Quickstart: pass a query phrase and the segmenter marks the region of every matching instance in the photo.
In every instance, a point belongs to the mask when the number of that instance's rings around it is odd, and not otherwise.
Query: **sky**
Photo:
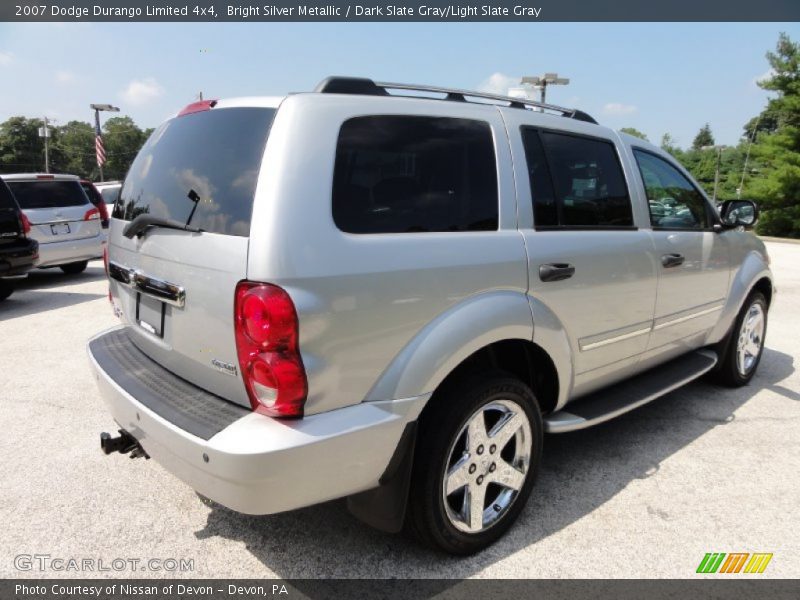
[[[142,127],[154,127],[192,101],[201,90],[205,98],[280,94],[310,90],[328,74],[363,76],[379,80],[505,92],[523,76],[554,72],[571,80],[568,86],[548,88],[547,102],[583,109],[609,128],[636,127],[657,144],[668,131],[681,147],[690,145],[698,130],[708,121],[718,144],[737,144],[744,124],[763,109],[769,95],[755,84],[770,69],[764,54],[773,49],[781,30],[800,41],[799,23],[627,23],[386,23],[311,23],[289,24],[257,23],[58,23],[4,24],[0,24],[0,77],[4,83],[0,97],[0,121],[15,115],[54,118],[59,125],[73,119],[91,121],[90,103],[113,103]]]

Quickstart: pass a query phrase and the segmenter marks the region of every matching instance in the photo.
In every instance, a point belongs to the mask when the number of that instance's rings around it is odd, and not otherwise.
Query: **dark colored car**
[[[90,201],[99,211],[101,220],[101,226],[103,229],[107,229],[109,224],[109,216],[106,204],[102,195],[92,182],[87,180],[81,180],[80,183]]]
[[[34,266],[38,256],[38,242],[26,236],[31,227],[26,217],[19,207],[13,195],[6,184],[0,178],[0,301],[4,300],[10,296],[13,291],[13,282],[10,278],[24,274]]]

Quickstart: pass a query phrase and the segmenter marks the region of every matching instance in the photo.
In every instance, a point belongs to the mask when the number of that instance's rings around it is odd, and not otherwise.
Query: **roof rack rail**
[[[390,94],[388,90],[398,90],[429,93],[439,93],[447,95],[443,100],[465,102],[470,98],[479,98],[502,102],[507,102],[509,107],[523,109],[530,107],[556,112],[566,117],[597,124],[596,120],[588,114],[582,111],[522,98],[501,95],[482,92],[432,86],[385,82],[376,82],[367,78],[333,76],[325,79],[318,84],[313,92],[322,93],[386,96],[403,96],[400,94]]]

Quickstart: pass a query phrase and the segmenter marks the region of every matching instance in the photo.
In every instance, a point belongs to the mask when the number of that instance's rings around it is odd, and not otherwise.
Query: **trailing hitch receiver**
[[[130,459],[142,457],[149,459],[150,457],[136,439],[126,431],[121,429],[118,437],[113,437],[107,432],[100,433],[100,443],[102,451],[107,455],[116,452],[123,454],[130,454]]]

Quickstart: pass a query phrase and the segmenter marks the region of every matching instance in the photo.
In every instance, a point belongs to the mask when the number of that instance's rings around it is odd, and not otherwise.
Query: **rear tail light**
[[[307,396],[307,380],[298,345],[298,319],[294,304],[286,291],[276,285],[243,281],[237,285],[235,296],[235,334],[239,364],[253,410],[272,416],[285,417],[302,417]]]
[[[104,269],[107,277],[108,277],[109,271],[109,265],[108,250],[107,246],[104,246],[103,251],[103,259]]]
[[[29,234],[31,230],[31,225],[30,221],[24,212],[20,212],[20,219],[22,230],[25,235]]]
[[[95,220],[100,220],[100,211],[96,208],[89,209],[85,214],[83,218],[84,221]]]

